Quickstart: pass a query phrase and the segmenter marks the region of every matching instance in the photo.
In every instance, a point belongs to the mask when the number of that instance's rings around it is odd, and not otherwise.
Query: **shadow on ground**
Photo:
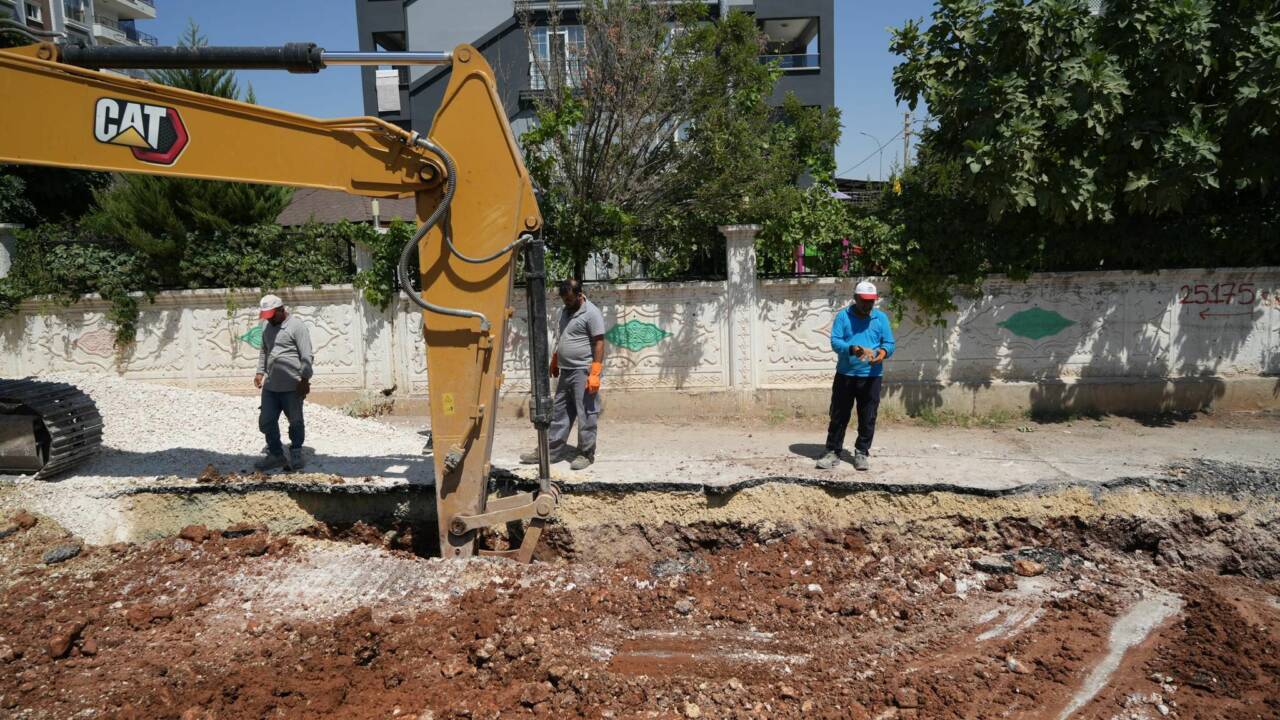
[[[75,470],[75,476],[126,477],[173,477],[197,480],[210,464],[220,474],[253,474],[253,463],[263,456],[256,454],[233,454],[193,448],[174,448],[152,452],[123,451],[104,448],[100,454]],[[303,472],[338,475],[347,478],[384,478],[405,480],[412,484],[432,484],[434,480],[432,455],[397,454],[374,456],[353,456],[316,454],[308,448],[304,452],[307,462]]]

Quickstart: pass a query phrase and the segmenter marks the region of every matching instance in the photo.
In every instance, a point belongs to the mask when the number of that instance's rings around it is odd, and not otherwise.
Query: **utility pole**
[[[912,112],[908,111],[904,113],[904,119],[903,138],[904,142],[903,159],[903,170],[905,171],[909,166],[909,154],[911,131]]]

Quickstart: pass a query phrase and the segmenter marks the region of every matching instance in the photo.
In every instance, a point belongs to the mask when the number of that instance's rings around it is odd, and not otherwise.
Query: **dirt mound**
[[[1155,593],[1181,597],[1182,614],[1149,630],[1076,717],[1273,717],[1277,714],[1280,613],[1276,583],[1158,564],[1161,553],[1097,541],[1097,530],[1065,518],[1046,524],[976,522],[956,517],[945,543],[936,524],[810,534],[738,534],[733,527],[685,529],[684,549],[607,566],[430,561],[412,554],[412,537],[368,527],[314,528],[306,536],[278,537],[254,527],[184,529],[182,536],[141,545],[94,548],[55,567],[39,563],[40,552],[67,538],[47,520],[0,541],[0,666],[0,712],[36,718],[66,718],[91,710],[99,717],[180,718],[302,717],[407,718],[579,717],[897,718],[1058,717],[1107,651],[1111,625]],[[1002,570],[1020,560],[1040,565],[1032,577]]]

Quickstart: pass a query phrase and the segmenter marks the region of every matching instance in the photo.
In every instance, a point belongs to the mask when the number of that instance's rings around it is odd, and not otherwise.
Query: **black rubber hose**
[[[422,238],[446,216],[456,191],[457,181],[457,169],[452,157],[442,148],[426,138],[414,137],[415,144],[439,156],[446,165],[447,174],[445,190],[440,202],[432,213],[411,238],[405,243],[396,267],[397,278],[402,290],[411,301],[420,308],[445,315],[478,319],[482,330],[488,330],[491,324],[483,313],[469,310],[442,307],[425,300],[413,288],[409,273],[409,267],[413,252]],[[447,224],[443,231],[447,234],[449,230]]]

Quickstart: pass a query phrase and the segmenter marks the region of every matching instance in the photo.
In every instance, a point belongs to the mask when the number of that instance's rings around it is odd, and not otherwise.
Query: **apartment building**
[[[466,42],[478,47],[495,70],[503,103],[517,137],[533,118],[533,101],[545,83],[532,56],[544,61],[575,63],[574,46],[584,43],[578,16],[582,3],[563,0],[555,4],[562,16],[555,30],[549,28],[551,1],[521,3],[505,0],[356,0],[357,26],[361,51],[446,50]],[[784,73],[776,88],[773,100],[777,104],[791,91],[807,106],[834,106],[834,0],[707,0],[714,17],[738,10],[752,14],[769,41],[761,62],[778,61]],[[362,73],[365,114],[379,117],[409,130],[427,131],[449,81],[449,68],[385,68],[365,68]],[[532,52],[517,12],[517,4],[528,6],[535,27]]]
[[[137,22],[156,18],[155,0],[0,0],[0,16],[8,15],[37,30],[64,33],[70,42],[78,42],[88,45],[156,45],[158,39],[138,28]]]

